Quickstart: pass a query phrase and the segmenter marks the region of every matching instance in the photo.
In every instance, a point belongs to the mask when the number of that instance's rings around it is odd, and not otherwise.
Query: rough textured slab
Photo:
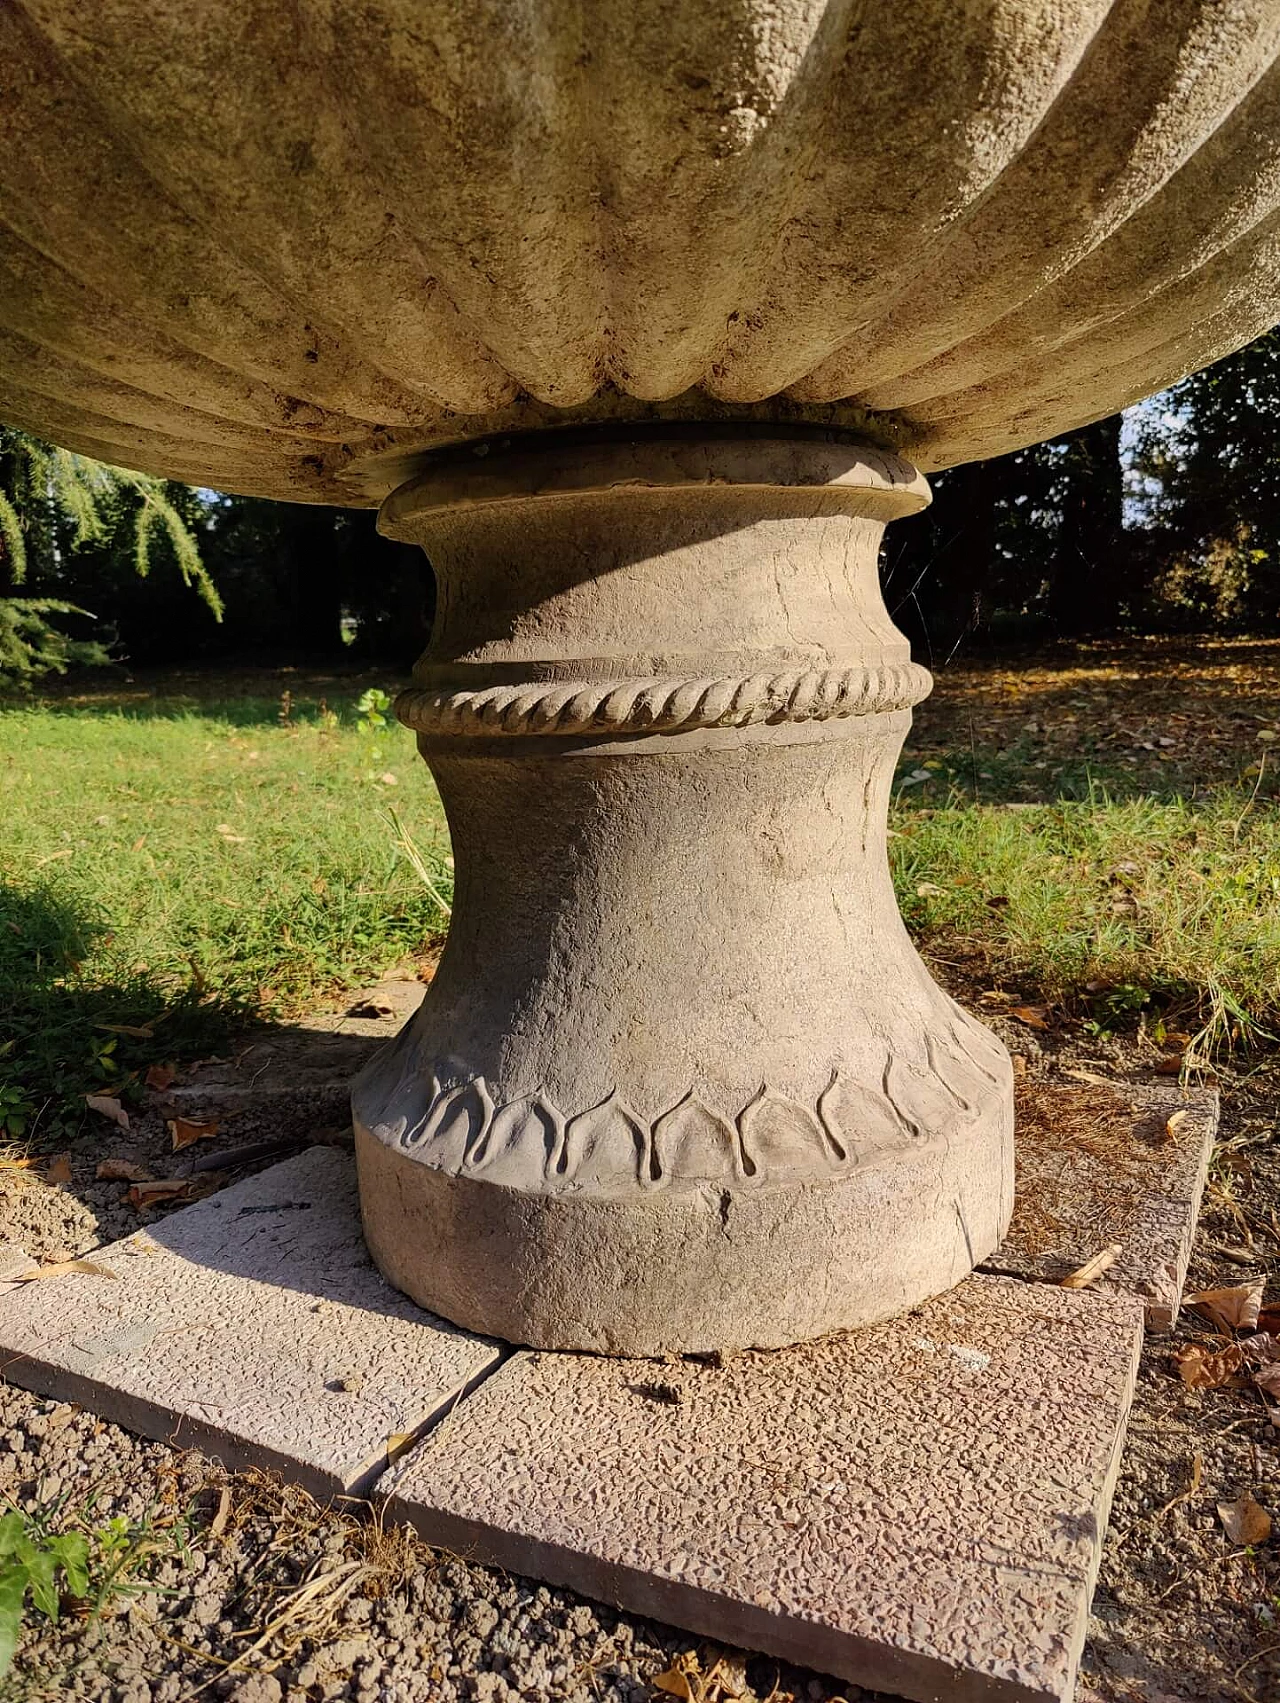
[[[1064,1700],[1071,1695],[1134,1378],[1142,1319],[1135,1300],[977,1277],[904,1318],[799,1348],[738,1356],[721,1366],[609,1360],[577,1355],[523,1354],[511,1360],[379,1482],[390,1497],[387,1517],[411,1520],[430,1541],[716,1637],[918,1699]]]
[[[1016,1183],[1014,1215],[1007,1238],[982,1269],[1057,1283],[1111,1243],[1121,1245],[1120,1257],[1095,1287],[1138,1295],[1144,1302],[1148,1329],[1169,1331],[1178,1315],[1205,1178],[1218,1125],[1220,1097],[1213,1091],[1109,1082],[1095,1078],[1066,1082],[1023,1084],[1019,1086],[1015,1131]]]
[[[117,1277],[77,1274],[22,1286],[0,1299],[0,1370],[11,1383],[82,1404],[143,1434],[201,1448],[230,1465],[257,1464],[272,1467],[320,1494],[363,1489],[386,1463],[388,1438],[420,1430],[502,1357],[497,1344],[455,1330],[392,1291],[372,1266],[361,1238],[352,1162],[332,1149],[314,1148],[93,1255]]]

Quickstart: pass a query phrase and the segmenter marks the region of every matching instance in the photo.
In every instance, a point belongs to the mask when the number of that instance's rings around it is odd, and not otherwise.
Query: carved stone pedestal
[[[828,436],[674,436],[581,442],[564,435],[465,448],[386,500],[382,530],[425,547],[440,581],[436,633],[397,712],[416,733],[447,808],[456,862],[456,905],[442,964],[418,1014],[361,1075],[353,1093],[364,1228],[376,1261],[393,1284],[457,1324],[535,1346],[634,1354],[781,1345],[894,1314],[954,1284],[997,1245],[1012,1207],[1012,1075],[1003,1047],[932,982],[901,924],[889,878],[884,827],[894,762],[929,675],[912,662],[879,597],[875,557],[885,522],[925,506],[928,487],[908,463]]]

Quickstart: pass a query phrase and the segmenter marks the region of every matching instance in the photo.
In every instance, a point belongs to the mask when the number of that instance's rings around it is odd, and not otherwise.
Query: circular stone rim
[[[997,1248],[1009,1226],[1014,1198],[1012,1065],[977,1102],[921,1147],[896,1151],[842,1176],[769,1190],[709,1185],[664,1198],[660,1212],[646,1199],[528,1194],[518,1189],[437,1169],[395,1149],[354,1118],[355,1150],[365,1242],[387,1282],[423,1307],[464,1329],[540,1350],[594,1352],[620,1357],[779,1348],[897,1316],[956,1285]]]
[[[416,523],[435,512],[475,510],[545,498],[725,488],[807,492],[828,495],[842,511],[889,521],[920,512],[932,501],[926,477],[908,459],[853,437],[826,431],[746,431],[709,425],[650,433],[553,432],[475,441],[435,455],[426,468],[391,492],[379,508],[378,529],[386,536],[416,543]]]

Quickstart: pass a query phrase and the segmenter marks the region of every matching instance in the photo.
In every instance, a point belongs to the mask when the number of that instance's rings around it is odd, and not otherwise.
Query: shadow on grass
[[[110,985],[83,980],[81,966],[95,943],[109,931],[105,920],[84,913],[47,888],[22,889],[0,882],[0,1137],[46,1144],[76,1134],[85,1119],[85,1094],[129,1094],[151,1065],[181,1063],[215,1052],[254,1020],[254,1013],[240,997],[208,994],[194,975],[188,984],[176,984],[142,972]]]

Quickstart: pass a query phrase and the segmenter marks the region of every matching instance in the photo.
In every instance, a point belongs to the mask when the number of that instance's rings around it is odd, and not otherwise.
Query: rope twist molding
[[[480,736],[565,735],[672,732],[873,715],[910,708],[929,694],[933,683],[929,671],[914,662],[878,666],[765,672],[733,677],[681,677],[573,682],[542,682],[450,691],[411,686],[396,699],[396,714],[403,724],[419,733]]]

